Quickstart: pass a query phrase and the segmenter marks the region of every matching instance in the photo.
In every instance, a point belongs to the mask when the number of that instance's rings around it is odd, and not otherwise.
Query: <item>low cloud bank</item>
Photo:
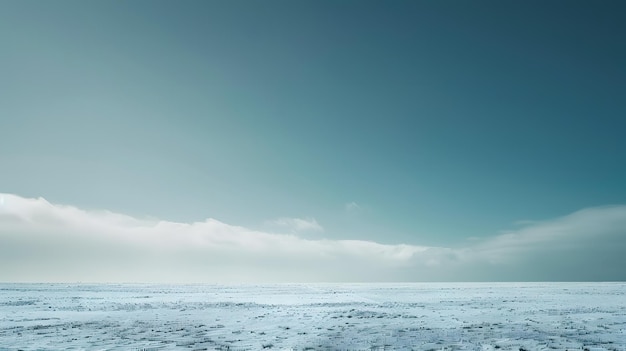
[[[0,194],[0,281],[41,281],[62,282],[71,281],[106,282],[224,282],[397,281],[540,280],[626,280],[623,268],[626,264],[626,205],[585,209],[563,217],[543,222],[535,222],[517,230],[455,248],[421,246],[404,244],[390,245],[360,240],[304,239],[293,233],[309,230],[321,232],[323,228],[313,219],[281,219],[275,224],[289,229],[291,234],[270,233],[224,223],[214,219],[191,223],[181,223],[150,219],[140,219],[107,211],[85,211],[75,207],[52,204],[41,198],[33,199],[7,194]]]
[[[266,224],[284,229],[288,229],[294,232],[302,232],[307,231],[320,232],[324,231],[323,227],[313,218],[308,218],[304,219],[298,218],[281,218],[266,222]]]

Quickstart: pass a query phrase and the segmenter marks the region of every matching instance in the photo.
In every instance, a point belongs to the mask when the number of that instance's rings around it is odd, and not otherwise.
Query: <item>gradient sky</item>
[[[1,1],[0,10],[0,193],[17,195],[18,201],[41,197],[53,204],[67,204],[86,211],[105,210],[137,218],[153,218],[178,223],[202,222],[207,218],[260,232],[295,235],[303,240],[358,240],[393,245],[464,248],[477,240],[490,241],[506,232],[522,232],[537,222],[556,221],[585,209],[626,204],[626,2],[617,1],[358,1]],[[625,225],[618,236],[613,223],[602,245],[620,242],[613,263],[626,265],[624,247]],[[617,267],[609,274],[590,271],[584,279],[626,279]],[[566,267],[547,278],[576,277]],[[479,276],[475,279],[503,279],[505,275]],[[532,280],[543,276],[526,274],[518,277]]]

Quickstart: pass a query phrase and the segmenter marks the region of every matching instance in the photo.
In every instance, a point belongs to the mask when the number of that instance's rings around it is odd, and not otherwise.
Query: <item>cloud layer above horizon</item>
[[[343,282],[424,281],[530,281],[626,280],[623,268],[626,264],[626,205],[584,209],[563,217],[540,222],[531,222],[518,229],[483,239],[468,240],[453,247],[435,247],[401,244],[390,245],[361,240],[306,239],[296,235],[299,230],[323,231],[322,226],[313,219],[304,220],[283,218],[272,222],[279,227],[285,227],[287,234],[272,233],[224,223],[210,218],[202,222],[180,223],[154,219],[141,219],[107,211],[88,211],[70,206],[51,204],[42,198],[34,199],[0,193],[0,281],[83,282],[169,282],[173,283],[284,282]]]

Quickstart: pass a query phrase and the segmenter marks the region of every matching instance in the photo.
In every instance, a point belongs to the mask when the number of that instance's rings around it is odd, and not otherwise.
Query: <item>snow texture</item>
[[[588,350],[626,350],[626,283],[476,283],[430,284],[289,284],[267,285],[179,285],[97,284],[0,284],[0,350],[323,350]]]

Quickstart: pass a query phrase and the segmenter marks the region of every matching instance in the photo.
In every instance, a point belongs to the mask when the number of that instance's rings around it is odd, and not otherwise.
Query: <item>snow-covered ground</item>
[[[626,350],[626,283],[536,283],[430,284],[304,284],[219,286],[215,285],[120,285],[0,284],[0,350],[285,350],[516,350]]]

